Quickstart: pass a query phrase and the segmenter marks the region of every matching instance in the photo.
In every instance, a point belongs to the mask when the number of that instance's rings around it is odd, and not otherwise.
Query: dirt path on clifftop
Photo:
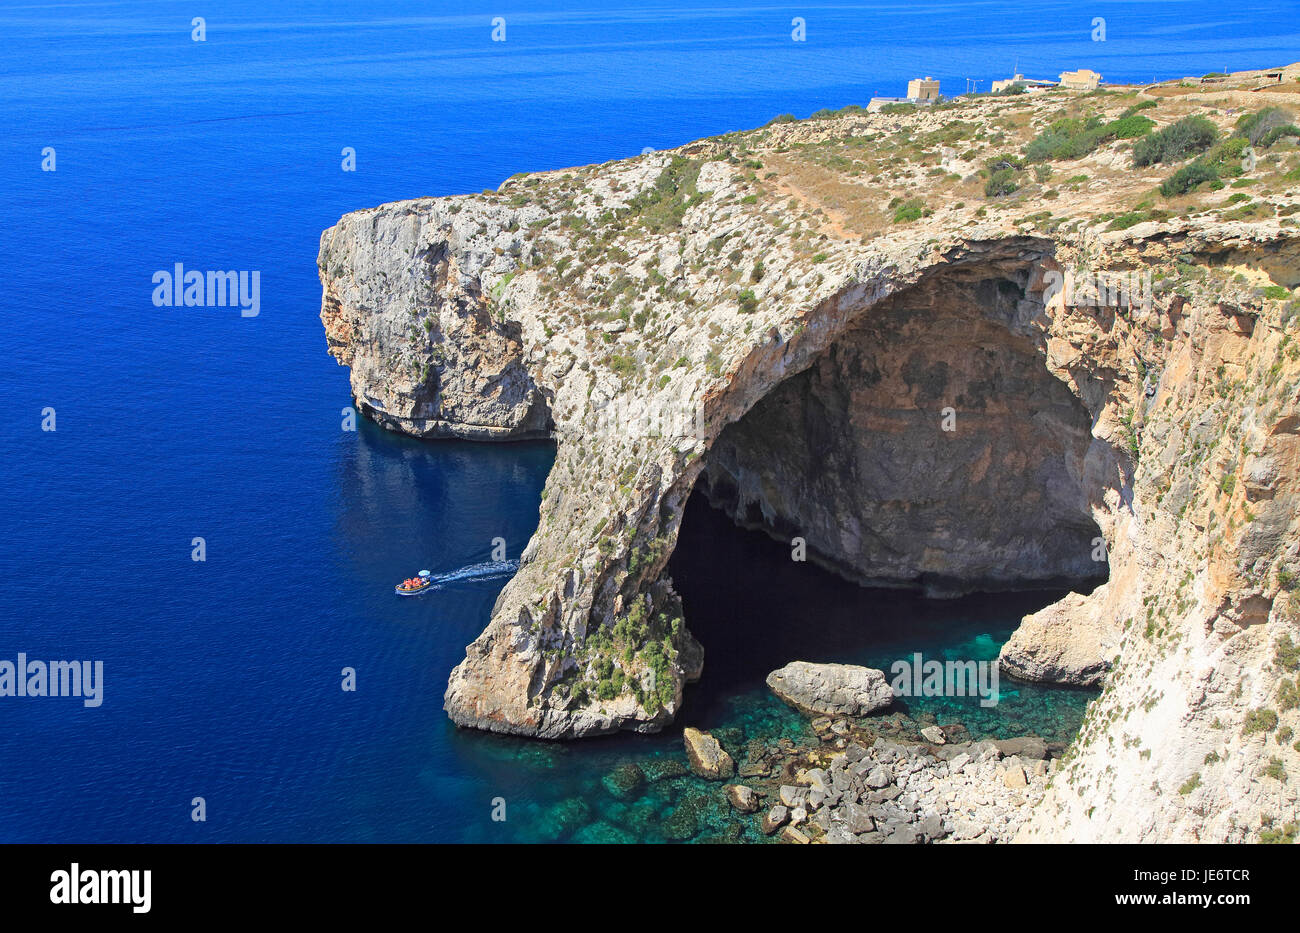
[[[820,210],[824,219],[818,228],[819,232],[828,234],[847,241],[856,241],[862,239],[863,233],[850,227],[848,215],[845,211],[831,207],[803,188],[790,180],[791,166],[778,157],[769,154],[765,154],[769,164],[776,168],[779,174],[770,186],[774,193],[784,198],[793,198],[803,207],[816,217],[816,211]],[[860,194],[864,200],[871,196],[864,188]]]

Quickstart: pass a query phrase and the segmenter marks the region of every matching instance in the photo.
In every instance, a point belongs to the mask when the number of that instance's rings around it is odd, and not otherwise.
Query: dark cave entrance
[[[732,690],[754,688],[768,672],[794,659],[881,665],[918,651],[989,661],[1024,616],[1074,590],[1088,592],[1107,578],[1107,563],[1096,559],[1101,535],[1090,510],[1100,500],[1109,448],[1092,440],[1090,414],[1068,388],[1048,371],[1024,321],[1035,312],[1015,276],[970,273],[940,275],[865,312],[808,368],[782,382],[718,435],[685,508],[678,544],[668,569],[682,598],[687,625],[706,649],[705,674],[691,702],[696,715]],[[796,538],[805,541],[806,561],[794,560]]]
[[[1005,278],[961,278],[951,274],[932,279],[863,313],[811,366],[780,383],[737,421],[725,427],[709,451],[696,488],[743,527],[761,530],[786,543],[802,537],[810,561],[862,585],[917,586],[934,595],[1096,583],[1107,575],[1105,561],[1096,559],[1101,534],[1091,510],[1102,498],[1100,462],[1110,448],[1092,441],[1090,414],[1064,383],[1051,375],[1022,321],[1033,312],[1023,285]]]

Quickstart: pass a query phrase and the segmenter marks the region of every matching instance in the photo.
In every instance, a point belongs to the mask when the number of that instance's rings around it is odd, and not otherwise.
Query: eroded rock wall
[[[1042,311],[1026,298],[1025,281],[940,276],[863,314],[810,368],[779,385],[739,421],[726,427],[710,449],[702,479],[712,504],[727,511],[742,526],[764,530],[783,541],[803,537],[811,560],[859,583],[881,585],[921,585],[934,595],[1094,581],[1105,576],[1105,562],[1097,560],[1100,535],[1090,509],[1103,498],[1101,489],[1085,489],[1085,461],[1091,445],[1090,415],[1068,387],[1049,373],[1028,323]]]
[[[322,234],[318,263],[324,289],[321,314],[330,351],[349,370],[354,399],[363,413],[393,430],[424,437],[458,437],[477,440],[505,440],[547,436],[551,425],[547,401],[524,363],[518,324],[505,319],[491,291],[515,269],[524,248],[523,239],[497,211],[461,213],[455,200],[425,200],[350,214]],[[491,236],[478,234],[486,222],[494,226]],[[536,219],[536,209],[522,215]]]

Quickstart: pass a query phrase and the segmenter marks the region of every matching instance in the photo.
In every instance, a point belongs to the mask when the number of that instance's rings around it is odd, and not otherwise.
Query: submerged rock
[[[630,763],[621,766],[603,777],[602,782],[605,788],[614,796],[622,800],[630,799],[638,795],[644,786],[645,782],[645,774],[637,765]]]
[[[692,771],[701,777],[712,780],[727,779],[735,774],[735,764],[733,759],[712,735],[689,726],[684,731],[683,738],[688,759]]]
[[[806,713],[834,715],[865,716],[890,706],[893,701],[893,694],[882,670],[843,664],[817,664],[797,660],[769,674],[766,681],[770,689],[785,702]]]
[[[663,756],[644,763],[641,768],[646,778],[651,782],[657,782],[663,780],[681,777],[689,773],[689,767],[676,757]]]
[[[631,833],[619,827],[606,822],[598,822],[582,827],[572,836],[572,842],[587,844],[632,844],[637,841]]]
[[[682,805],[673,809],[662,824],[662,831],[665,838],[671,841],[687,841],[696,835],[698,831],[698,822],[693,807]]]
[[[688,841],[700,832],[700,823],[709,803],[707,798],[697,794],[692,794],[685,797],[668,815],[663,822],[662,831],[665,838],[671,841]]]

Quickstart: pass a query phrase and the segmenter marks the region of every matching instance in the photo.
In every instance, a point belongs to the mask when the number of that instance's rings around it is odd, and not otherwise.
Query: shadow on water
[[[1065,590],[1043,590],[974,595],[939,601],[910,590],[859,587],[810,563],[791,561],[789,547],[762,534],[737,528],[724,513],[711,508],[701,494],[689,498],[678,543],[668,569],[682,598],[687,625],[706,650],[702,681],[689,690],[681,721],[696,725],[723,721],[734,712],[737,696],[772,703],[764,683],[767,673],[795,660],[860,664],[889,672],[894,661],[911,660],[918,651],[925,659],[991,661],[1023,617],[1064,596]],[[1066,742],[1077,730],[1091,692],[1001,681],[997,707],[981,707],[977,697],[912,698],[897,705],[910,714],[933,713],[941,722],[960,721],[976,736],[1006,737],[1029,732]]]

